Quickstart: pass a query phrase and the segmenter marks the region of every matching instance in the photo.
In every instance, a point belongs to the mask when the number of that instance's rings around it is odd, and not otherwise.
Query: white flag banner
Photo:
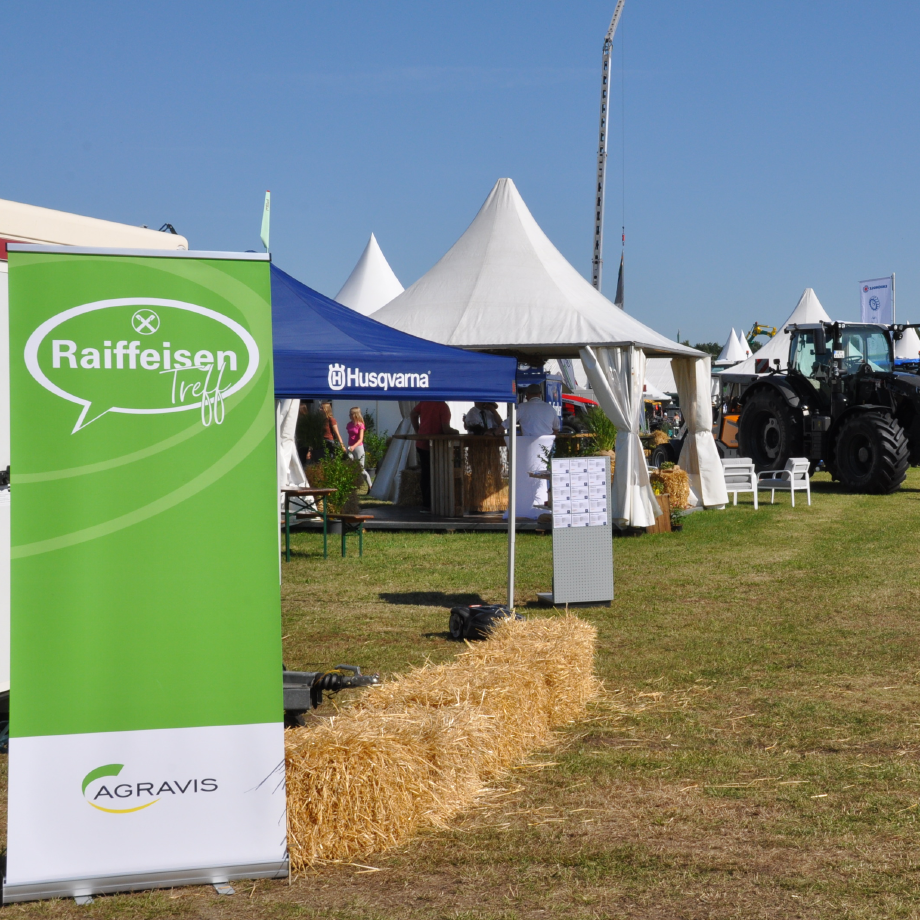
[[[885,278],[875,279],[860,282],[861,321],[871,323],[892,324],[894,320],[893,299],[893,280],[890,276]]]

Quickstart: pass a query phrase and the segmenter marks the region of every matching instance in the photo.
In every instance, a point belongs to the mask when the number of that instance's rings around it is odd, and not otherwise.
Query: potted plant
[[[336,448],[332,456],[326,457],[311,466],[310,472],[311,484],[317,488],[330,488],[336,490],[326,497],[328,510],[334,513],[354,513],[360,510],[357,495],[358,485],[362,478],[360,463],[349,459],[340,448]],[[334,522],[330,526],[330,532],[335,532],[334,525],[340,522]]]
[[[588,411],[586,415],[587,426],[592,436],[591,440],[593,451],[596,455],[605,455],[614,458],[617,434],[617,429],[599,406],[593,406]]]

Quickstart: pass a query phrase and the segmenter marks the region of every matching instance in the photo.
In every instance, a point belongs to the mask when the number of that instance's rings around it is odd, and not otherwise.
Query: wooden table
[[[464,472],[462,460],[459,466],[454,465],[454,450],[455,446],[491,444],[505,446],[504,436],[462,434],[436,435],[420,435],[414,434],[394,435],[396,439],[416,441],[427,441],[431,443],[431,490],[432,512],[440,516],[451,517],[456,516],[458,505],[461,515],[469,511],[464,481]]]
[[[328,548],[327,544],[328,534],[328,511],[327,504],[328,496],[336,491],[335,489],[321,488],[311,488],[303,489],[298,488],[281,490],[284,495],[285,552],[286,561],[290,562],[290,498],[296,496],[318,498],[322,500],[323,537],[324,558],[328,558]],[[320,515],[319,511],[316,516]]]

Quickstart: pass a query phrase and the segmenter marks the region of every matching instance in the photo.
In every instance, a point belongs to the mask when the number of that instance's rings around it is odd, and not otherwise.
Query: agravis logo
[[[359,368],[346,368],[342,363],[330,364],[327,377],[329,388],[337,392],[348,386],[364,389],[382,389],[382,390],[411,388],[416,389],[425,389],[429,388],[430,373],[398,373],[376,372],[362,373]]]
[[[124,768],[124,764],[105,764],[87,773],[82,782],[82,792],[87,804],[100,811],[113,814],[128,814],[148,808],[169,795],[177,798],[188,794],[192,795],[216,791],[219,786],[214,778],[178,780],[163,780],[156,782],[126,782],[112,783],[111,778],[118,778]],[[118,804],[123,804],[128,807],[113,807]],[[109,780],[99,785],[98,780]]]

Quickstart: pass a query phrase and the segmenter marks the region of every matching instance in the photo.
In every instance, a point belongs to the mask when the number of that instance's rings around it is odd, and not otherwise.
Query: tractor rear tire
[[[676,458],[673,455],[673,450],[669,444],[659,444],[652,449],[649,460],[650,466],[659,468],[663,462],[676,462]]]
[[[857,412],[845,419],[836,438],[834,449],[834,472],[847,489],[856,492],[872,494],[888,494],[897,490],[906,477],[910,456],[908,441],[900,424],[891,415],[874,412]]]
[[[790,457],[801,457],[803,453],[803,442],[799,415],[777,392],[767,389],[761,389],[746,402],[740,415],[738,435],[739,455],[753,460],[757,471],[782,469]]]

